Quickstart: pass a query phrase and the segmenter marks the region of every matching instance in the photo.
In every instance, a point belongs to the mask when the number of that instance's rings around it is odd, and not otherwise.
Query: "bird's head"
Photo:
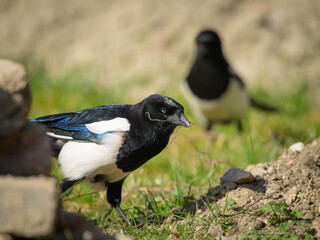
[[[216,32],[211,30],[204,30],[206,31],[201,31],[196,38],[197,50],[197,57],[200,58],[207,58],[218,57],[222,56],[221,42],[220,38]]]
[[[173,127],[180,126],[186,127],[190,127],[190,123],[184,114],[184,110],[183,106],[171,98],[157,94],[153,94],[144,100],[143,99],[142,106],[144,117],[147,121],[154,122],[161,125]]]

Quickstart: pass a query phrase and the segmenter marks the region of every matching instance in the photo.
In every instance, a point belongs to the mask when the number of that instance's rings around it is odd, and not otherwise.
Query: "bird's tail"
[[[256,100],[251,97],[250,98],[250,102],[251,106],[257,109],[268,112],[277,112],[280,110],[277,107],[271,106],[264,103],[262,103]]]

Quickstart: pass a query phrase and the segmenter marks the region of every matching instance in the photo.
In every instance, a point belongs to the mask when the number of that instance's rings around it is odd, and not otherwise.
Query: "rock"
[[[171,229],[171,233],[176,237],[179,238],[181,235],[179,231],[178,231],[176,227],[172,227]]]
[[[262,229],[266,226],[265,222],[264,222],[260,220],[256,220],[258,221],[253,221],[249,222],[247,226],[248,230],[260,230]]]
[[[118,240],[132,240],[132,238],[131,237],[120,234],[116,234],[115,239]]]
[[[41,176],[35,177],[22,177],[0,176],[0,207],[1,211],[0,218],[0,232],[5,233],[9,233],[15,236],[28,238],[35,237],[43,237],[51,235],[54,231],[56,226],[57,212],[59,204],[59,192],[57,188],[57,184],[55,178]]]
[[[290,205],[296,200],[297,194],[296,193],[292,193],[288,195],[288,196],[285,200],[285,202],[289,205]]]
[[[300,142],[294,144],[289,147],[289,151],[299,153],[303,150],[305,146],[304,147],[304,143]]]
[[[14,101],[20,108],[23,116],[26,117],[29,111],[31,103],[31,93],[26,73],[25,68],[21,64],[15,63],[11,61],[0,59],[0,88],[9,93],[12,97]]]
[[[74,213],[63,213],[60,220],[58,224],[57,230],[55,234],[51,239],[54,240],[66,240],[70,239],[93,240],[125,240],[132,239],[124,236],[119,236],[115,237],[104,235],[101,230],[97,228],[84,217]]]
[[[271,188],[267,188],[266,192],[264,192],[268,195],[274,194],[276,191],[276,190]]]
[[[254,181],[254,179],[253,175],[249,172],[242,169],[236,168],[232,168],[228,170],[220,179],[221,184],[225,183],[225,182],[242,183],[249,183]]]
[[[289,193],[296,194],[296,195],[300,192],[300,188],[296,187],[298,186],[293,186],[289,191]]]
[[[272,183],[268,185],[268,188],[275,189],[273,190],[279,191],[281,189],[281,185],[280,187],[279,185],[275,183]]]
[[[223,188],[222,186],[217,186],[213,188],[210,188],[207,193],[207,196],[214,196],[218,195]]]
[[[280,191],[281,188],[278,184],[274,183],[270,183],[267,187],[266,194],[273,194],[279,191]]]
[[[267,170],[267,172],[270,176],[271,175],[275,173],[276,173],[276,168],[275,170],[274,166],[271,165]]]
[[[317,233],[316,237],[320,237],[320,219],[315,219],[314,221],[313,219],[312,226],[317,232]]]
[[[22,128],[26,121],[22,113],[21,108],[17,103],[15,103],[11,96],[5,91],[1,88],[0,89],[0,138],[4,138],[4,137],[12,134]]]
[[[252,168],[251,172],[253,176],[257,177],[258,176],[263,178],[266,172],[266,170],[264,166],[260,164],[257,165],[253,168]]]
[[[313,220],[314,219],[314,215],[310,212],[306,212],[303,216],[304,219],[309,220]]]
[[[13,135],[3,139],[0,139],[0,175],[4,175],[9,174],[17,176],[46,175],[50,175],[51,165],[51,160],[50,145],[49,140],[46,134],[44,129],[40,126],[31,123],[27,123],[23,129]]]
[[[295,161],[294,159],[291,159],[287,161],[287,165],[291,166],[294,165]]]
[[[233,182],[227,181],[228,182],[224,182],[223,187],[228,191],[236,189],[238,186],[238,184]]]
[[[208,234],[212,236],[216,236],[216,237],[224,235],[223,234],[223,230],[220,224],[219,225],[215,225],[213,224],[209,227],[208,232]]]
[[[115,237],[116,240],[132,240],[132,238],[131,237],[120,234],[116,234]]]

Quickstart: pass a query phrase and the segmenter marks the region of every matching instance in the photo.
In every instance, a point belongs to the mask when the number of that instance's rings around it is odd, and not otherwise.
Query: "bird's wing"
[[[241,87],[244,88],[245,86],[245,85],[241,77],[238,75],[237,74],[234,69],[230,66],[229,65],[228,70],[230,77],[234,79],[239,82]]]
[[[67,141],[72,140],[90,142],[101,143],[105,135],[109,133],[122,132],[128,132],[130,128],[130,124],[126,116],[128,114],[127,105],[109,105],[85,110],[77,112],[65,113],[58,114],[35,118],[29,121],[42,124],[47,128],[47,133],[50,137]]]

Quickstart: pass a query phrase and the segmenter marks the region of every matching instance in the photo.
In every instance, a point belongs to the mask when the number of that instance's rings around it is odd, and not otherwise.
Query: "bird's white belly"
[[[208,120],[213,122],[216,121],[222,121],[239,120],[244,116],[249,105],[249,98],[244,88],[240,86],[239,81],[231,80],[229,85],[225,93],[216,100],[208,100],[200,99],[193,94],[192,94],[190,89],[186,86],[184,87],[184,91],[187,97],[190,101],[193,107],[193,110],[197,118],[205,124]]]
[[[124,135],[118,133],[116,134],[108,133],[104,140],[104,144],[100,144],[85,142],[87,143],[68,141],[63,147],[59,155],[58,160],[60,167],[61,171],[65,177],[71,180],[75,180],[80,179],[84,177],[90,181],[95,175],[99,174],[104,175],[104,180],[111,182],[115,182],[124,178],[132,172],[123,172],[121,169],[117,168],[116,162],[118,153],[120,148],[123,143],[124,139]]]

